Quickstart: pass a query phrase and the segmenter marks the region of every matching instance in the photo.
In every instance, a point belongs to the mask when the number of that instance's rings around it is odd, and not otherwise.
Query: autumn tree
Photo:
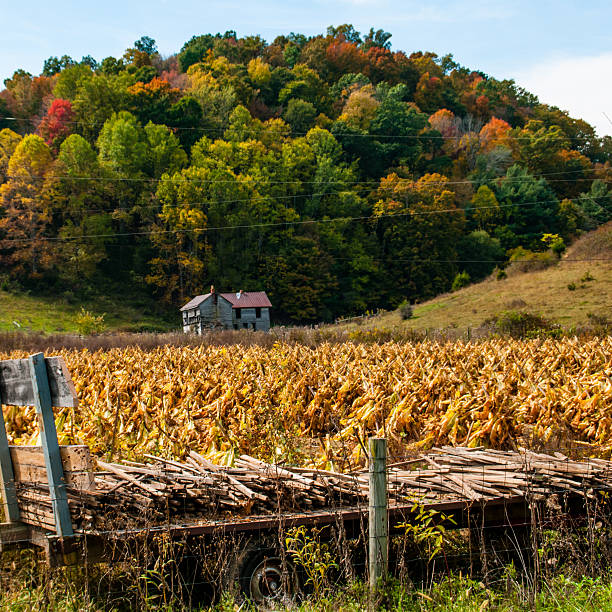
[[[51,169],[52,157],[50,149],[40,137],[35,135],[28,135],[18,143],[8,165],[8,179],[0,188],[0,261],[13,278],[23,281],[40,280],[51,269],[53,262],[52,247],[46,239],[52,219],[53,200],[51,196],[53,179],[46,176]]]
[[[55,99],[52,103],[46,115],[43,119],[38,128],[39,133],[52,150],[57,151],[61,143],[68,135],[74,131],[75,126],[74,115],[71,102],[69,100]]]
[[[381,180],[378,192],[379,198],[374,207],[374,214],[383,270],[381,291],[390,304],[397,305],[404,299],[413,300],[431,297],[442,291],[448,290],[457,271],[455,262],[457,258],[456,243],[453,238],[461,233],[464,223],[464,213],[455,206],[455,195],[449,187],[447,178],[438,174],[427,174],[415,182],[399,178],[397,174],[391,174]]]

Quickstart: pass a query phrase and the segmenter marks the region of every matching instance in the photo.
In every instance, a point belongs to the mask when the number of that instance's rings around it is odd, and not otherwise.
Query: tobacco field
[[[182,457],[191,449],[228,464],[242,452],[265,459],[346,469],[363,461],[363,439],[374,433],[385,434],[399,453],[445,444],[508,448],[535,443],[547,448],[574,447],[605,454],[612,449],[612,337],[588,339],[526,340],[493,339],[477,343],[448,343],[324,344],[316,348],[278,343],[271,348],[238,346],[164,347],[153,350],[127,348],[102,351],[62,350],[81,402],[78,408],[55,409],[60,443],[88,443],[95,454],[134,459],[146,453]],[[13,444],[33,444],[38,436],[34,408],[3,407],[9,438]],[[0,359],[24,357],[23,353],[0,354]]]

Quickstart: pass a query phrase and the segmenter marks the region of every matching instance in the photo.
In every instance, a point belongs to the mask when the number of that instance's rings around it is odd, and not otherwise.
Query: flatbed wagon
[[[138,542],[154,548],[160,540],[218,556],[231,547],[237,560],[232,573],[251,597],[263,593],[263,583],[282,589],[280,577],[287,560],[281,551],[285,534],[294,527],[314,528],[331,540],[361,542],[364,551],[368,540],[369,510],[363,475],[355,474],[353,504],[332,502],[308,511],[287,511],[250,513],[234,516],[168,516],[168,520],[154,523],[137,522],[103,528],[74,519],[80,511],[73,499],[78,493],[94,499],[97,493],[93,461],[86,446],[59,446],[53,415],[53,406],[78,406],[78,401],[70,376],[61,358],[34,355],[28,359],[0,361],[0,405],[35,405],[41,431],[41,447],[9,447],[3,419],[0,425],[0,471],[5,522],[0,523],[0,551],[27,547],[41,550],[50,566],[123,561]],[[425,511],[449,529],[469,529],[479,533],[527,532],[535,519],[546,520],[548,499],[552,494],[563,497],[563,517],[575,521],[585,517],[585,500],[597,491],[612,491],[611,463],[600,461],[592,463],[571,462],[567,457],[447,448],[424,458],[426,469],[403,471],[401,465],[388,470],[390,502],[386,511],[390,537],[402,535],[418,513]],[[304,495],[315,481],[283,467],[275,473],[286,480],[296,479]],[[238,480],[235,472],[223,476],[235,488],[233,497],[254,492]],[[130,465],[124,470],[114,468],[131,485],[152,488],[128,473]],[[323,477],[328,486],[342,476],[326,472]],[[121,482],[106,489],[106,493],[122,486]],[[22,487],[35,482],[36,489]],[[318,500],[326,498],[319,489]],[[132,467],[144,474],[148,470]],[[181,464],[168,462],[173,468]]]

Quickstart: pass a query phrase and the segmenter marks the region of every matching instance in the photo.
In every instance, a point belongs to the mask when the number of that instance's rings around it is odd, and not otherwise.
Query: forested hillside
[[[559,254],[574,237],[611,219],[612,138],[599,138],[591,126],[539,101],[512,81],[502,81],[432,53],[393,51],[389,33],[372,30],[365,36],[344,24],[314,38],[292,33],[268,43],[257,36],[238,38],[234,32],[193,36],[174,57],[161,58],[152,39],[143,36],[120,58],[48,58],[39,77],[17,69],[0,93],[0,289],[20,288],[60,295],[87,296],[129,288],[177,305],[213,284],[223,290],[266,289],[275,307],[275,320],[311,322],[429,298],[449,289],[461,272],[460,283],[481,279],[509,260],[537,258],[544,251]]]

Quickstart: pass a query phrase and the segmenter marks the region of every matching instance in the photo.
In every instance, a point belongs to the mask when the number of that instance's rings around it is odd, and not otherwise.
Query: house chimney
[[[211,284],[210,289],[210,293],[213,294],[215,293],[215,290],[214,285]]]

